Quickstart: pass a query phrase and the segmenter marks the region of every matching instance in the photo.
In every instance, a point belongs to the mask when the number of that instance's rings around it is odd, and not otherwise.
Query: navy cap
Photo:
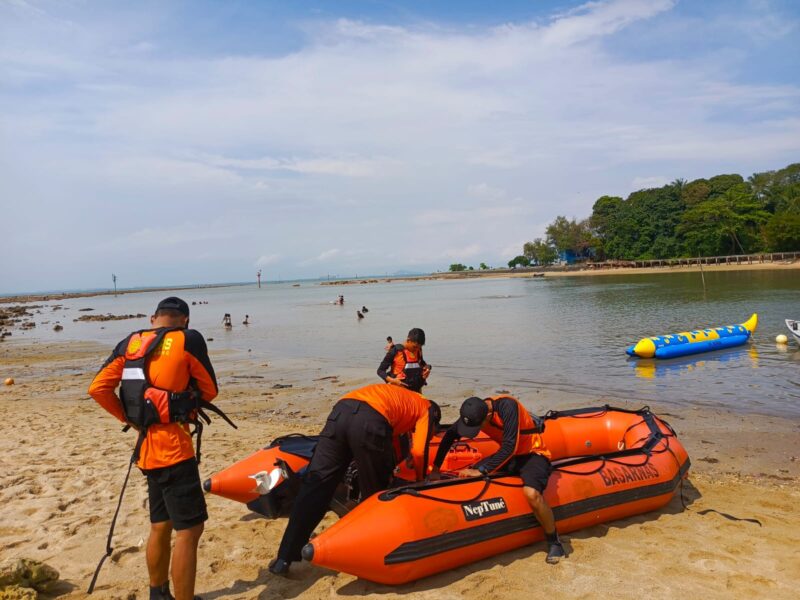
[[[189,305],[183,300],[177,297],[167,297],[158,303],[156,311],[157,312],[162,309],[169,310],[174,310],[179,312],[189,318]]]
[[[465,400],[460,409],[460,417],[456,424],[456,428],[458,433],[461,437],[474,438],[480,430],[483,422],[488,414],[489,409],[486,403],[483,399],[476,397],[470,397]]]

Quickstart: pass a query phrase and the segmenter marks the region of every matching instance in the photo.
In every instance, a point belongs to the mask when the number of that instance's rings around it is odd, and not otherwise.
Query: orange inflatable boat
[[[485,477],[414,483],[378,493],[358,504],[335,524],[315,537],[303,550],[303,557],[315,564],[384,584],[401,584],[542,540],[544,536],[522,493],[519,477],[498,474]],[[563,533],[661,508],[668,503],[690,467],[689,457],[670,426],[645,408],[634,412],[609,406],[548,413],[545,418],[544,440],[552,454],[554,470],[543,495],[553,510],[559,531]]]
[[[253,511],[270,518],[288,516],[293,501],[298,490],[301,476],[308,464],[319,437],[291,434],[276,439],[271,444],[248,457],[213,475],[204,481],[203,487],[206,492],[244,503]],[[453,472],[472,465],[496,451],[499,446],[487,436],[480,436],[468,443],[457,443],[450,449],[442,466],[442,472]],[[357,471],[351,469],[338,489],[330,507],[341,517],[358,503]],[[400,485],[415,482],[416,471],[401,460],[395,470],[395,484]],[[431,441],[429,448],[430,462],[435,457],[443,433],[439,433]]]

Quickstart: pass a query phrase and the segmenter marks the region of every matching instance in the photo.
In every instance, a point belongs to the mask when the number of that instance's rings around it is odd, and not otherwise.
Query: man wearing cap
[[[165,422],[148,425],[140,437],[137,465],[147,477],[151,527],[146,552],[151,600],[173,599],[169,587],[171,540],[172,530],[176,532],[171,571],[177,600],[195,599],[194,592],[198,543],[208,517],[191,436],[188,424],[183,422]],[[116,389],[122,380],[130,379],[131,371],[139,371],[139,379],[144,378],[149,388],[166,395],[196,394],[199,399],[208,402],[217,396],[218,388],[203,336],[195,330],[189,329],[189,305],[180,298],[170,297],[161,301],[150,319],[151,327],[146,330],[132,333],[118,344],[92,382],[88,392],[101,406],[123,423],[136,426],[126,420],[126,413]],[[132,356],[141,356],[148,343],[154,344],[152,351],[145,353],[144,369],[132,369],[125,366]]]
[[[498,396],[485,399],[470,396],[461,406],[459,420],[444,433],[430,476],[433,480],[439,477],[440,468],[452,444],[462,437],[473,438],[481,431],[501,445],[497,452],[483,459],[471,468],[464,469],[458,472],[459,477],[479,477],[502,470],[520,476],[523,482],[523,492],[537,520],[544,530],[549,546],[546,562],[554,565],[566,554],[557,533],[552,510],[542,496],[552,469],[549,459],[550,454],[545,446],[541,435],[543,428],[541,419],[531,416],[518,400],[509,396]]]

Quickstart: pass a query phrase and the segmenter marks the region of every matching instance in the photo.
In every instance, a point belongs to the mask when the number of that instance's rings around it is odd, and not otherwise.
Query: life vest
[[[209,410],[217,414],[233,427],[238,428],[218,407],[202,399],[199,391],[192,389],[176,392],[159,388],[153,385],[147,374],[147,360],[160,346],[166,334],[181,328],[163,328],[156,330],[144,330],[133,333],[128,340],[120,388],[120,396],[126,421],[140,430],[140,436],[134,456],[138,459],[138,450],[149,426],[172,423],[183,423],[196,425],[197,443],[197,454],[199,463],[200,440],[203,426],[200,417],[210,424],[210,419],[203,410]]]
[[[410,390],[419,392],[425,384],[423,376],[422,355],[421,350],[415,358],[401,343],[395,346],[396,353],[402,354],[404,365],[402,371],[394,372],[394,377],[400,378]],[[393,364],[393,369],[397,366]]]
[[[516,398],[502,395],[488,398],[492,403],[492,414],[487,423],[489,430],[485,432],[494,439],[496,433],[498,441],[502,441],[502,433],[505,425],[494,406],[496,402],[502,399],[508,399],[516,402],[518,409],[518,424],[517,441],[515,455],[521,455],[535,452],[550,457],[541,435],[544,431],[544,421],[538,417],[532,416]]]

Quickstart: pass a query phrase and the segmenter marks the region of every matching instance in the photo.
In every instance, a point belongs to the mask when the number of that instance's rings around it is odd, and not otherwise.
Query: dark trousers
[[[301,559],[301,549],[308,542],[310,535],[325,515],[338,485],[342,480],[351,461],[355,461],[358,471],[358,479],[362,500],[386,488],[392,475],[394,467],[394,456],[392,444],[392,428],[384,417],[364,402],[344,398],[335,405],[326,422],[295,501],[278,552],[278,557],[288,561],[297,561]]]

